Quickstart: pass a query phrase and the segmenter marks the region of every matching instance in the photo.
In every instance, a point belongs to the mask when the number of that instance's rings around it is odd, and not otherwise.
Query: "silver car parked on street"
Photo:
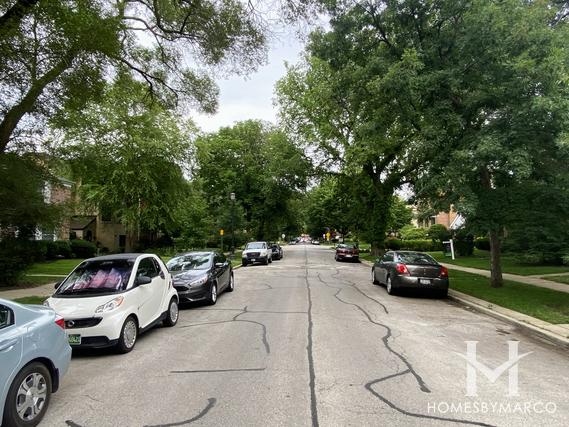
[[[36,305],[23,305],[0,298],[0,415],[2,415],[2,426],[35,426],[41,421],[47,410],[52,393],[58,389],[61,379],[68,369],[71,357],[71,349],[64,331],[64,319],[57,315],[52,308]]]

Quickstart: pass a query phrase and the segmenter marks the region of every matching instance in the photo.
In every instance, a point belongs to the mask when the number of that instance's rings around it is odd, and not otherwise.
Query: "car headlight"
[[[189,282],[189,285],[190,287],[195,286],[199,286],[204,284],[207,283],[208,279],[208,275],[205,275]]]
[[[119,296],[115,298],[102,305],[98,306],[95,311],[95,313],[102,313],[111,311],[117,308],[122,304],[124,300],[124,296]]]

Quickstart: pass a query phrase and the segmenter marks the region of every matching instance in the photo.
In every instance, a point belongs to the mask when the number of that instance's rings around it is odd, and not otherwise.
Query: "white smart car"
[[[167,268],[158,256],[150,254],[118,254],[87,259],[75,268],[61,284],[57,285],[57,290],[45,303],[65,319],[66,331],[69,343],[73,347],[101,348],[114,346],[119,352],[126,353],[134,348],[138,334],[161,322],[168,326],[174,326],[178,319],[178,296]]]

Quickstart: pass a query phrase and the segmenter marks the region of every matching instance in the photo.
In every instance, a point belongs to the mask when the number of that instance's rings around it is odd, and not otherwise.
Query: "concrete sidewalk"
[[[48,296],[53,294],[54,290],[54,284],[58,281],[56,280],[53,281],[55,282],[39,286],[18,289],[4,290],[0,290],[0,298],[5,299],[12,300],[23,297],[36,296]]]
[[[538,287],[551,289],[560,292],[569,293],[569,285],[556,282],[532,276],[524,276],[506,273],[503,273],[503,278],[506,280],[522,283]],[[450,269],[481,275],[489,278],[491,273],[489,270],[485,270],[467,267],[459,266],[453,264],[441,263],[444,266]]]

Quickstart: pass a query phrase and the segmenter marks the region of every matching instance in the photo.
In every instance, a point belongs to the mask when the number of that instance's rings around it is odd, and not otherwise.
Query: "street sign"
[[[220,229],[219,234],[220,232],[220,236],[223,236],[224,234],[224,229]]]

